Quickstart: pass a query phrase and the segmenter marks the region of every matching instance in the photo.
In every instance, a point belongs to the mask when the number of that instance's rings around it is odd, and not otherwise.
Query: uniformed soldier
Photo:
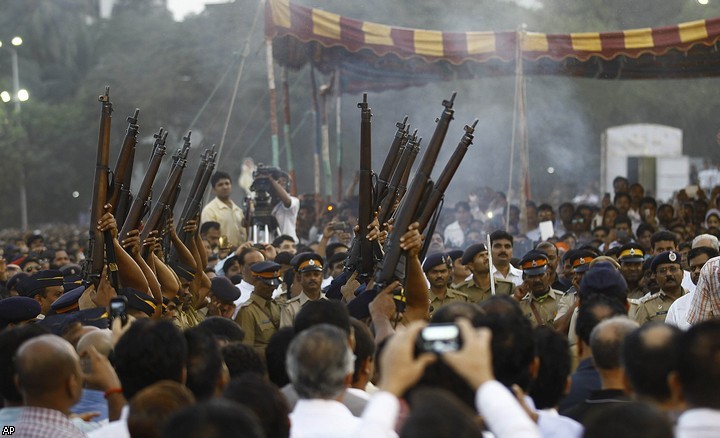
[[[37,301],[28,297],[13,296],[0,300],[0,330],[10,327],[34,322],[36,317],[41,313],[41,304]]]
[[[448,287],[448,280],[450,276],[450,271],[448,267],[448,256],[443,253],[435,253],[428,256],[422,266],[427,279],[430,285],[428,291],[428,295],[430,303],[430,315],[443,306],[456,301],[467,302],[469,298],[465,294]]]
[[[448,282],[450,283],[450,288],[457,290],[457,287],[467,279],[471,274],[471,273],[467,266],[462,264],[462,257],[464,252],[461,250],[451,250],[446,253],[447,260],[450,262],[450,274]]]
[[[236,307],[234,302],[240,298],[241,292],[228,278],[219,276],[212,279],[209,295],[210,302],[207,307],[207,316],[219,316],[230,319],[233,317]]]
[[[639,285],[642,278],[642,266],[645,254],[643,250],[637,243],[632,242],[622,246],[618,255],[618,260],[621,266],[621,272],[628,285],[628,299],[636,301],[646,295],[647,291]]]
[[[664,322],[671,304],[678,298],[689,292],[681,286],[684,273],[681,264],[681,255],[675,251],[666,251],[659,254],[654,257],[651,265],[651,269],[660,288],[659,292],[645,297],[640,300],[634,319],[641,324],[652,321]]]
[[[64,292],[62,272],[56,270],[42,270],[20,281],[17,285],[17,290],[20,295],[34,299],[40,303],[42,316],[48,315],[51,310],[52,303],[58,299]]]
[[[242,305],[235,320],[245,332],[245,336],[242,342],[247,345],[252,347],[263,357],[270,339],[280,327],[280,306],[272,297],[274,290],[280,285],[280,265],[271,261],[267,261],[254,264],[251,268],[252,278],[249,279],[254,288],[249,300]]]
[[[548,270],[548,257],[541,251],[534,250],[527,253],[521,261],[521,267],[523,271],[523,283],[516,292],[515,296],[518,296],[517,292],[527,291],[525,295],[519,302],[520,307],[526,317],[534,327],[547,325],[552,327],[555,319],[558,313],[558,304],[562,293],[551,288],[550,285],[550,278]]]
[[[314,301],[326,298],[321,288],[323,267],[323,259],[320,255],[311,252],[307,252],[296,255],[295,259],[294,267],[296,274],[294,281],[298,282],[302,286],[302,290],[299,295],[287,301],[281,312],[280,327],[292,326],[296,313],[309,301]]]
[[[491,281],[488,251],[485,244],[479,243],[470,246],[466,249],[460,262],[469,268],[472,273],[472,278],[460,284],[457,289],[460,292],[467,295],[469,302],[476,303],[483,301],[491,296]],[[495,284],[495,293],[498,295],[513,295],[515,290],[515,286],[513,282],[493,277]]]

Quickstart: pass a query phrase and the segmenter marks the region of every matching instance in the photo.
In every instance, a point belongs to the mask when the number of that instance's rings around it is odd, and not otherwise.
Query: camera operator
[[[273,168],[264,168],[261,164],[255,173],[254,177],[253,188],[259,185],[266,186],[271,197],[272,215],[277,222],[277,235],[289,235],[298,243],[298,238],[296,232],[296,222],[300,204],[299,199],[290,195],[288,191],[290,180],[289,175],[279,169]],[[265,182],[270,184],[261,184]]]

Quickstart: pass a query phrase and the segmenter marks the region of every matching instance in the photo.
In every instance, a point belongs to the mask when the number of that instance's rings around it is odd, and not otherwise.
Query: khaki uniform
[[[248,301],[242,304],[234,321],[245,331],[245,336],[242,343],[253,347],[263,357],[270,339],[277,331],[280,325],[280,316],[281,308],[273,299],[267,300],[253,293]]]
[[[285,327],[292,326],[296,315],[307,303],[311,301],[309,297],[303,291],[297,296],[287,301],[280,314],[280,328]],[[320,299],[327,299],[324,293],[321,293]]]
[[[447,288],[445,296],[442,300],[433,293],[431,289],[428,290],[428,295],[430,302],[430,314],[442,307],[453,302],[468,302],[468,296],[465,294],[456,290],[449,288]]]
[[[642,298],[646,295],[647,295],[647,291],[642,287],[639,286],[634,289],[629,291],[628,294],[628,298],[631,299],[636,299],[638,300]]]
[[[538,298],[530,293],[523,298],[519,303],[519,305],[524,315],[531,323],[533,327],[546,325],[551,327],[558,313],[559,303],[561,298],[564,294],[551,288],[548,293]]]
[[[661,291],[655,294],[649,295],[639,300],[637,307],[637,310],[633,318],[637,322],[642,325],[643,324],[652,321],[664,322],[669,309],[675,298],[671,297],[661,290]],[[683,288],[682,291],[682,295],[688,294],[687,290]]]
[[[462,283],[458,286],[457,291],[467,295],[469,303],[478,303],[488,299],[491,295],[491,288],[482,289],[476,285],[473,278]],[[513,282],[492,277],[495,283],[496,295],[507,295],[512,296],[514,292],[515,286]]]

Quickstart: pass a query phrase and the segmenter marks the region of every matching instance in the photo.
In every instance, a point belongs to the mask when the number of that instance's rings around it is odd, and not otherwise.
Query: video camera
[[[262,192],[270,192],[272,189],[271,183],[265,178],[258,179],[258,177],[269,177],[276,180],[285,174],[282,170],[276,167],[266,166],[260,162],[257,167],[257,168],[253,173],[253,182],[249,189],[255,193]]]

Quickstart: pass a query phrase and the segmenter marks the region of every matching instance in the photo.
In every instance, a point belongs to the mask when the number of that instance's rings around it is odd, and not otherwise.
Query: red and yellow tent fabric
[[[720,34],[720,17],[663,27],[626,30],[617,32],[554,34],[509,31],[497,32],[451,32],[396,27],[353,19],[319,9],[298,5],[285,0],[267,0],[265,16],[265,35],[274,41],[276,59],[281,65],[298,66],[308,60],[322,72],[329,73],[339,69],[342,73],[342,88],[344,92],[372,91],[420,85],[436,81],[462,79],[487,76],[514,75],[518,40],[523,60],[523,72],[527,75],[558,75],[606,79],[688,78],[720,75],[720,60],[717,44]]]

